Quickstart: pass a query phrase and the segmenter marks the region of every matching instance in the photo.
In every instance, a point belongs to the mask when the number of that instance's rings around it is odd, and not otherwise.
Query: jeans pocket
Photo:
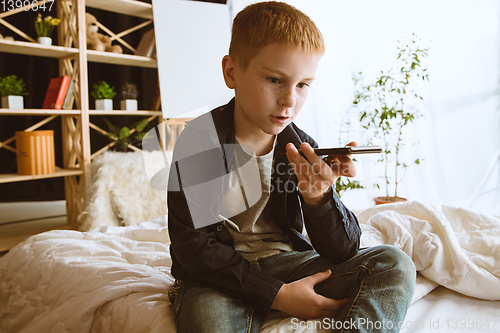
[[[171,305],[170,305],[175,314],[177,315],[181,297],[182,297],[183,285],[182,281],[180,280],[175,280],[174,284],[172,285],[168,291],[168,297],[170,301]]]

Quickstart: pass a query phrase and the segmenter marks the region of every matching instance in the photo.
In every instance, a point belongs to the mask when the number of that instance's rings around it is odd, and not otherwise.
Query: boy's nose
[[[281,105],[285,107],[291,107],[295,106],[297,98],[293,89],[283,89],[283,90],[280,95],[278,102]]]

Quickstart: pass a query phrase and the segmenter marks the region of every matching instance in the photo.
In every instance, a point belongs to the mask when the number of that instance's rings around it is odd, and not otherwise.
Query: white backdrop
[[[397,39],[412,31],[431,49],[421,65],[428,68],[430,80],[419,93],[425,97],[421,110],[424,115],[409,134],[421,143],[408,149],[412,157],[425,160],[421,165],[410,167],[400,183],[397,195],[431,204],[446,204],[480,210],[487,213],[500,215],[500,187],[499,28],[500,0],[349,0],[285,0],[310,16],[322,31],[325,38],[327,51],[318,68],[317,79],[313,85],[308,100],[295,122],[318,141],[321,146],[339,146],[340,120],[351,105],[353,88],[351,79],[352,71],[362,71],[371,76],[392,67],[396,54]],[[218,20],[202,9],[200,19],[191,20],[191,10],[182,14],[171,12],[167,21],[155,8],[162,0],[154,0],[155,28],[165,26],[156,33],[164,38],[172,33],[176,34],[161,51],[158,43],[159,69],[168,68],[170,73],[160,81],[162,88],[162,105],[164,112],[170,112],[165,102],[176,104],[178,100],[195,99],[201,91],[210,96],[207,90],[223,91],[222,98],[228,99],[232,92],[226,90],[222,80],[220,60],[213,57],[215,50],[201,60],[194,60],[185,45],[197,48],[196,39],[202,46],[207,30],[215,19],[219,23],[224,20],[224,14],[218,13]],[[374,168],[374,157],[364,157],[358,163],[359,174],[357,178],[367,189],[346,192],[342,199],[352,208],[360,208],[372,205],[372,197],[383,194],[370,186],[381,172]],[[227,10],[231,18],[246,5],[256,1],[242,0],[229,0]],[[220,46],[216,51],[222,55],[229,45],[229,38],[225,32],[215,36]],[[354,131],[350,139],[363,143],[362,132],[358,129],[357,136]],[[208,5],[200,2],[179,1],[185,4],[203,6]],[[177,25],[161,23],[174,20],[189,22]],[[167,102],[164,93],[166,80],[169,85]],[[209,58],[214,66],[201,63]],[[205,80],[208,74],[215,76],[215,80]],[[212,26],[224,29],[224,23]],[[207,70],[207,66],[214,68],[217,73]],[[215,83],[198,85],[199,81]],[[169,0],[164,3],[172,3],[180,0]],[[206,44],[203,49],[211,50]]]
[[[499,31],[499,0],[425,0],[413,1],[391,0],[359,0],[343,1],[321,0],[286,0],[312,18],[324,35],[327,51],[321,62],[308,101],[295,122],[317,140],[321,146],[337,146],[339,142],[339,126],[342,116],[350,106],[353,91],[351,76],[353,71],[362,71],[370,76],[392,67],[397,54],[397,40],[407,33],[415,32],[430,50],[422,65],[428,68],[430,80],[419,93],[425,97],[421,110],[424,115],[410,133],[421,144],[409,147],[408,151],[425,161],[421,164],[410,167],[401,181],[398,194],[409,199],[432,204],[446,204],[480,210],[487,213],[500,215],[500,184]],[[346,192],[343,199],[350,207],[359,208],[373,205],[371,197],[384,194],[370,186],[375,177],[373,167],[374,159],[366,157],[358,163],[359,179],[367,189]],[[232,0],[233,15],[252,1]],[[350,138],[362,141],[362,134]]]

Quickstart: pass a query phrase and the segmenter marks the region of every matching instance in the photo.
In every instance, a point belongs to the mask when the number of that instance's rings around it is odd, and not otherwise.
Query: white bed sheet
[[[124,227],[101,227],[85,233],[61,230],[53,231],[34,236],[13,249],[0,260],[0,332],[59,332],[67,330],[73,332],[175,332],[175,321],[166,292],[174,280],[170,273],[171,259],[168,250],[169,240],[165,217],[134,226]],[[500,224],[499,219],[473,212],[447,207],[432,207],[413,202],[372,208],[357,213],[364,233],[362,240],[363,246],[387,243],[400,247],[414,259],[420,272],[413,301],[404,324],[403,332],[500,332],[500,302],[469,297],[462,294],[499,300]],[[260,333],[284,333],[325,332],[329,330],[311,329],[306,327],[315,327],[315,321],[308,321],[304,327],[298,327],[290,317],[280,313],[272,313],[261,328]],[[431,292],[439,283],[462,293],[440,287]]]
[[[452,333],[466,332],[481,333],[496,333],[500,332],[500,301],[488,301],[476,298],[469,297],[441,286],[434,290],[423,298],[410,306],[402,328],[401,333],[427,333],[431,332]]]

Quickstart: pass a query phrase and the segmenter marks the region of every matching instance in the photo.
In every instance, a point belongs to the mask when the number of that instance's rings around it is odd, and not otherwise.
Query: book
[[[60,76],[62,77],[51,78],[46,94],[43,105],[42,109],[61,109],[71,80],[70,76]]]
[[[142,37],[140,42],[137,48],[136,47],[135,55],[150,57],[152,57],[155,52],[155,38],[154,29],[150,29],[152,30],[147,31]]]
[[[62,107],[63,110],[72,108],[73,103],[73,95],[75,84],[75,80],[73,79],[71,79],[63,102]]]

